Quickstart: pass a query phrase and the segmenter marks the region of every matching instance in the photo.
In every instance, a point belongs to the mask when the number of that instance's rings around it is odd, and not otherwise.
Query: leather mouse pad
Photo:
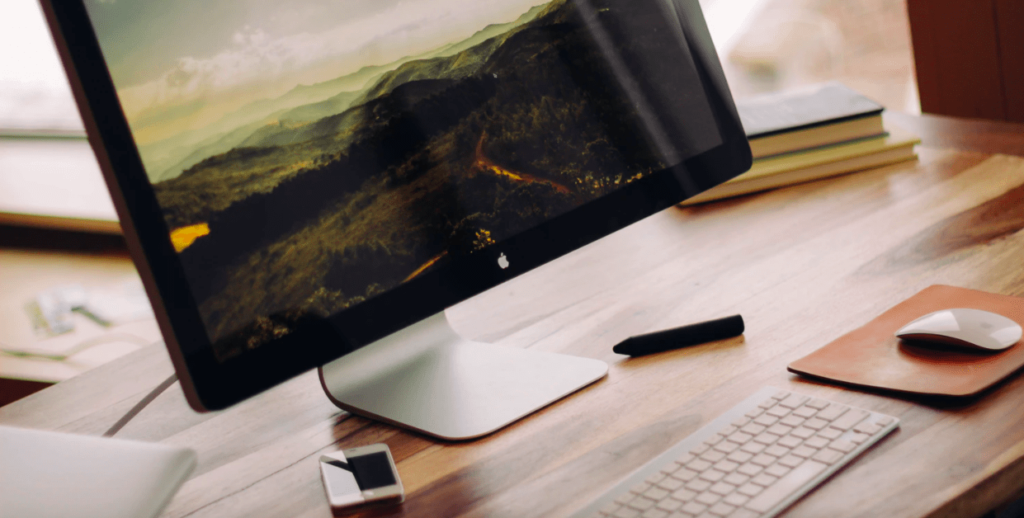
[[[971,308],[998,313],[1024,326],[1024,299],[962,288],[934,284],[890,309],[864,326],[849,333],[789,365],[788,370],[798,374],[850,384],[912,393],[957,396],[974,395],[1009,375],[1024,365],[1024,343],[1020,342],[1001,352],[966,352],[956,349],[927,347],[900,340],[893,335],[896,331],[911,321],[934,311],[953,308]]]

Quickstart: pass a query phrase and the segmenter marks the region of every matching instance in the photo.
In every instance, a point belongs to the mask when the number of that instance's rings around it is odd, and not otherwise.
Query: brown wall
[[[1024,122],[1024,0],[907,0],[922,112],[965,117]]]

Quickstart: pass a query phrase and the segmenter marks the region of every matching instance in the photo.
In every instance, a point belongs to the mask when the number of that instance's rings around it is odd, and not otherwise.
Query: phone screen
[[[393,485],[397,483],[391,468],[387,453],[383,451],[355,457],[349,457],[348,460],[356,479],[358,485],[361,490],[373,489]]]

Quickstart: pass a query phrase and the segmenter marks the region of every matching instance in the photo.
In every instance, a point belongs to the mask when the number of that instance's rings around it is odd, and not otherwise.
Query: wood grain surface
[[[561,516],[575,511],[642,464],[763,386],[772,385],[898,416],[901,428],[787,511],[789,517],[858,516],[978,516],[1008,501],[1024,487],[1024,380],[1016,375],[972,400],[912,398],[850,390],[798,378],[786,372],[786,365],[858,326],[925,287],[936,282],[1024,297],[1024,158],[931,147],[919,147],[919,161],[686,209],[669,209],[448,310],[456,330],[472,339],[601,359],[610,364],[609,377],[486,438],[464,443],[445,443],[343,413],[329,403],[312,371],[222,412],[193,414],[176,384],[124,428],[118,436],[195,447],[200,465],[164,513],[173,517],[278,516],[329,517],[316,461],[321,453],[378,442],[390,445],[408,495],[404,505],[379,511],[373,516]],[[150,347],[0,409],[1,423],[98,435],[173,371],[165,351]],[[610,348],[630,335],[740,313],[748,326],[743,337],[635,359],[615,355]],[[967,129],[926,119],[907,119],[944,139]],[[1005,131],[998,136],[1024,147],[1024,136]]]

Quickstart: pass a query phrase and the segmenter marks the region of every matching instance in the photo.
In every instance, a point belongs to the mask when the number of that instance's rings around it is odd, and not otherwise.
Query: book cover
[[[793,153],[779,157],[755,161],[751,170],[729,181],[685,201],[679,205],[693,205],[726,198],[878,167],[916,158],[913,146],[921,141],[917,136],[901,130],[894,130],[884,136],[845,143],[800,153]]]
[[[749,140],[753,158],[756,160],[838,144],[871,137],[879,137],[884,136],[885,130],[881,114],[877,114],[825,125],[781,133]]]
[[[879,104],[838,82],[831,82],[776,94],[770,94],[737,101],[737,108],[748,138],[753,139],[864,117],[880,114],[884,108]]]

